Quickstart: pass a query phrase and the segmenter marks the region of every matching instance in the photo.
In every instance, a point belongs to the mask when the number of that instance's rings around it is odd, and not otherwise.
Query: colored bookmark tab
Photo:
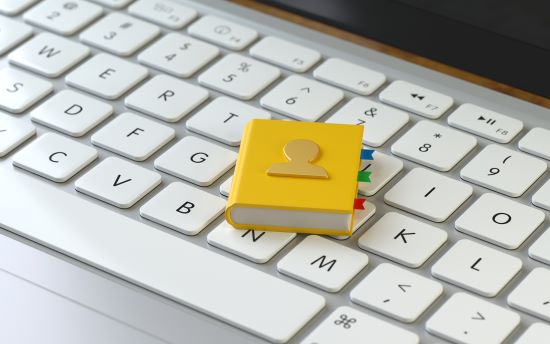
[[[371,174],[371,172],[369,171],[359,171],[358,174],[357,181],[362,182],[371,182],[370,178]]]
[[[374,160],[373,156],[374,150],[367,149],[363,149],[361,150],[360,159],[363,160]]]
[[[363,210],[365,209],[364,205],[364,201],[365,203],[366,199],[361,199],[358,198],[354,199],[354,210]]]

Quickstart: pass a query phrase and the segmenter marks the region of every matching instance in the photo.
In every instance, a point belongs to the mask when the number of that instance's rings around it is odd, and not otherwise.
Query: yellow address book
[[[344,234],[351,235],[358,183],[357,178],[361,160],[363,126],[337,124],[296,122],[276,120],[253,120],[248,123],[243,135],[241,146],[226,209],[226,219],[234,228],[340,235]]]

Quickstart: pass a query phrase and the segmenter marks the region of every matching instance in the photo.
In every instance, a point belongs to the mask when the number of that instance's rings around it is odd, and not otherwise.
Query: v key
[[[121,174],[118,174],[116,179],[113,185],[115,187],[119,186],[128,182],[132,181],[132,179],[131,178],[124,180],[121,181]]]

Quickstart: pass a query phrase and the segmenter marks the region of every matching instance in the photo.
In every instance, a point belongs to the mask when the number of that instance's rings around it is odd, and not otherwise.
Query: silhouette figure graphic
[[[296,139],[287,143],[284,148],[284,153],[289,161],[286,163],[278,163],[274,164],[268,169],[267,174],[271,176],[299,177],[304,178],[315,178],[324,179],[328,178],[328,173],[323,167],[312,164],[311,162],[317,158],[320,152],[320,148],[314,141],[302,139]]]

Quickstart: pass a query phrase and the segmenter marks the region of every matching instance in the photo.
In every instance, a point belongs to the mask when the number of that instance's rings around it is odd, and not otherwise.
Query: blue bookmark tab
[[[366,149],[362,149],[361,152],[360,159],[363,160],[373,160],[373,156],[374,150]]]

